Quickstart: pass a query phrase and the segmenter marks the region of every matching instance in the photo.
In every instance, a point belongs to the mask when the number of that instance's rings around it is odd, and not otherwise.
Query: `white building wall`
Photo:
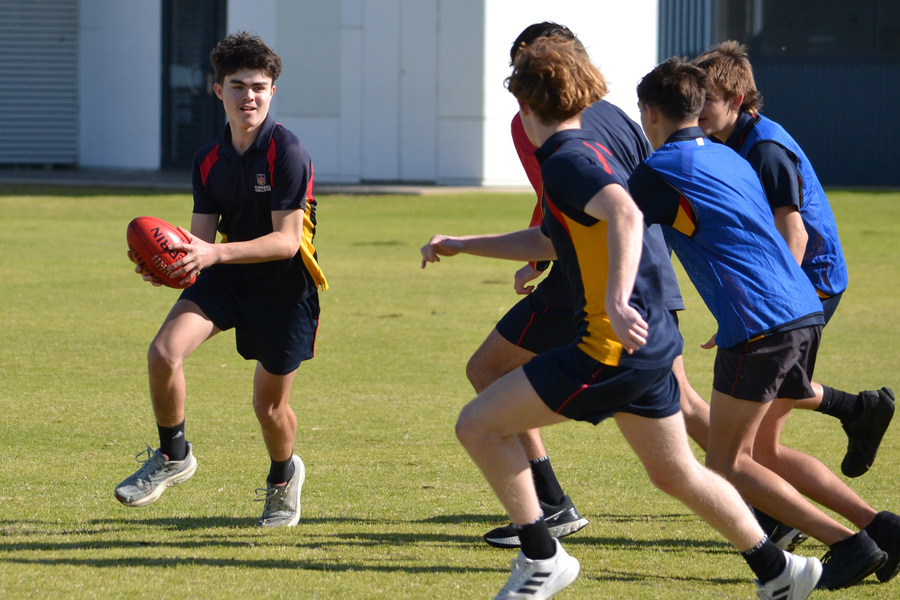
[[[567,25],[579,35],[606,76],[612,92],[608,98],[636,118],[634,86],[656,63],[657,0],[558,0],[552,4],[542,0],[228,0],[227,31],[248,30],[261,36],[282,58],[284,65],[272,107],[272,116],[298,134],[311,151],[319,182],[406,181],[485,185],[527,184],[509,138],[509,122],[516,110],[515,100],[504,88],[510,44],[526,25],[547,19]],[[158,168],[160,163],[161,117],[161,0],[80,0],[80,165],[95,167]]]
[[[161,1],[155,0],[81,0],[79,6],[79,164],[84,167],[158,169],[160,165],[161,145]]]
[[[527,184],[509,138],[509,122],[517,107],[504,87],[510,44],[526,25],[547,19],[570,26],[584,42],[610,82],[610,99],[636,118],[634,88],[640,77],[654,66],[656,54],[656,0],[634,0],[626,4],[609,0],[560,0],[554,4],[541,0],[278,0],[230,0],[227,30],[245,29],[259,34],[281,55],[284,65],[272,110],[278,120],[296,132],[310,149],[319,181],[342,182],[377,181],[434,181],[444,184],[522,185]]]
[[[579,37],[606,78],[610,92],[606,99],[617,105],[639,122],[635,89],[639,80],[656,65],[657,47],[657,0],[631,0],[627,2],[612,0],[579,1],[559,0],[551,3],[544,0],[485,0],[484,74],[484,143],[483,184],[527,183],[510,139],[509,124],[518,107],[515,100],[502,85],[509,72],[509,52],[512,42],[525,27],[536,22],[551,21],[567,26]]]
[[[438,88],[438,165],[437,182],[447,184],[481,184],[483,177],[484,151],[483,142],[484,64],[484,0],[459,0],[440,2],[437,66]]]

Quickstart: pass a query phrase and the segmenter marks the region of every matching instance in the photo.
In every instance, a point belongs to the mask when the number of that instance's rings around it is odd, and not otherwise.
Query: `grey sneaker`
[[[819,560],[815,558],[805,558],[785,552],[787,564],[784,570],[779,576],[765,584],[761,584],[758,580],[753,580],[757,588],[757,596],[762,600],[806,600],[816,586],[822,574],[823,568]]]
[[[146,450],[136,455],[136,459],[143,464],[139,470],[116,486],[115,496],[122,504],[132,507],[144,506],[158,499],[165,489],[183,482],[190,478],[196,470],[197,462],[192,453],[192,445],[187,442],[187,455],[183,461],[168,461],[164,455],[158,449],[154,452],[148,444]],[[146,459],[140,460],[146,454]]]
[[[554,539],[557,551],[553,557],[543,560],[529,560],[520,550],[516,558],[511,561],[511,574],[507,582],[493,600],[545,600],[571,584],[577,577],[580,571],[580,564],[578,560],[567,553],[562,547],[558,540]]]
[[[299,521],[301,514],[301,506],[300,501],[301,489],[305,479],[305,467],[302,461],[296,454],[292,456],[295,472],[292,478],[284,484],[278,485],[272,485],[267,482],[266,488],[257,488],[256,493],[262,497],[255,500],[266,502],[258,524],[262,527],[295,526]]]

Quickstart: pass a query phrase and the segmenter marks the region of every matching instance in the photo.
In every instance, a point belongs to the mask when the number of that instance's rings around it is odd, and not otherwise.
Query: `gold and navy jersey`
[[[640,127],[619,108],[605,100],[600,100],[583,111],[582,115],[581,130],[609,151],[615,160],[624,169],[625,177],[641,162],[651,154],[652,150]],[[536,148],[527,137],[518,112],[510,123],[513,142],[525,172],[536,193],[537,203],[532,215],[530,226],[539,226],[543,220],[541,168],[535,156]],[[685,308],[675,272],[671,265],[670,254],[659,226],[652,226],[647,231],[646,240],[651,250],[664,258],[662,278],[663,295],[667,309],[677,311]],[[532,294],[546,302],[554,302],[565,293],[565,283],[554,268]]]
[[[256,239],[273,231],[272,212],[282,210],[303,210],[304,227],[301,247],[296,256],[289,259],[259,263],[227,265],[243,282],[264,294],[283,294],[301,299],[315,292],[318,288],[327,289],[327,283],[318,263],[313,242],[316,225],[316,201],[313,194],[313,166],[308,151],[294,134],[267,116],[253,145],[239,156],[232,146],[230,128],[226,126],[224,135],[206,146],[195,155],[193,173],[194,213],[219,215],[218,229],[225,243]]]
[[[544,217],[541,230],[551,238],[557,257],[557,268],[561,267],[575,310],[573,317],[579,334],[577,345],[585,353],[602,364],[634,368],[654,369],[669,366],[682,349],[682,341],[675,322],[663,303],[661,283],[661,260],[669,259],[649,251],[645,239],[636,280],[629,304],[637,310],[648,324],[649,335],[647,344],[630,355],[625,353],[610,324],[605,304],[609,260],[607,250],[607,223],[584,213],[585,206],[606,185],[625,185],[625,170],[616,160],[610,150],[583,130],[565,130],[552,135],[535,154],[541,164]]]

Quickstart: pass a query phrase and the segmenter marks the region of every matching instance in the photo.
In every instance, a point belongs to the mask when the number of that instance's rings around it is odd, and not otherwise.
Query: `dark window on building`
[[[712,40],[736,39],[748,44],[752,55],[758,58],[849,59],[869,57],[897,57],[900,53],[900,0],[783,0],[778,2],[762,0],[722,0],[714,3]]]

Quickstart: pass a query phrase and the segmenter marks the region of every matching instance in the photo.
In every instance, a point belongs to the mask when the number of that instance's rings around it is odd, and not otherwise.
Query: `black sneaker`
[[[763,530],[772,542],[780,549],[788,552],[792,552],[799,545],[806,541],[809,536],[803,533],[798,529],[792,527],[778,520],[764,512],[754,507],[751,507],[752,512]]]
[[[848,547],[837,550],[829,550],[822,559],[823,573],[816,588],[830,590],[839,589],[855,585],[876,571],[884,564],[888,557],[887,553],[880,549],[865,531],[861,531],[855,543]]]
[[[585,527],[590,522],[578,513],[569,496],[565,495],[561,505],[555,506],[540,502],[546,524],[551,535],[556,538],[564,537],[576,532]],[[483,536],[485,541],[491,546],[503,548],[512,548],[520,546],[520,541],[514,524],[511,523],[505,526],[494,529]]]
[[[884,511],[877,514],[872,523],[867,527],[866,531],[879,548],[888,554],[886,562],[876,571],[876,576],[879,581],[884,583],[895,577],[900,571],[900,516],[890,512]]]
[[[774,529],[769,535],[770,540],[780,549],[789,552],[793,552],[795,548],[807,540],[810,537],[797,529],[783,523],[779,522]]]
[[[895,407],[893,391],[889,388],[884,387],[876,391],[866,391],[860,392],[859,397],[863,405],[863,411],[860,417],[852,422],[843,424],[843,428],[848,436],[848,448],[841,465],[841,470],[846,477],[858,477],[867,472],[874,462],[879,447],[883,437],[892,419]]]

